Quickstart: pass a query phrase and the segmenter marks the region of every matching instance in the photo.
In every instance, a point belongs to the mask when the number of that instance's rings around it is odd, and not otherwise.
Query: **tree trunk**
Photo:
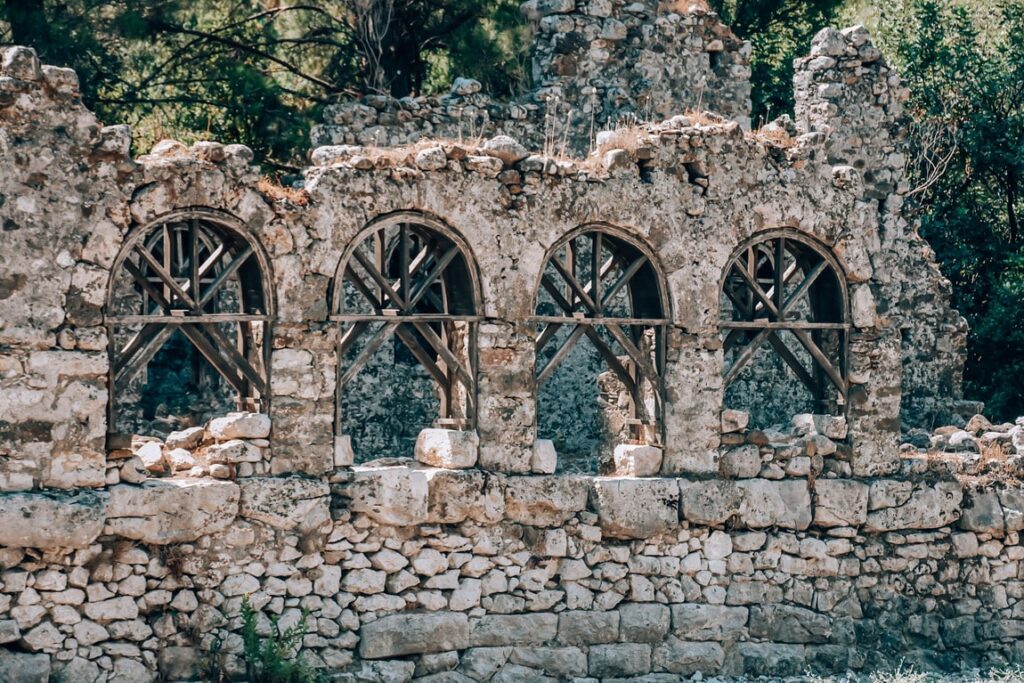
[[[27,46],[34,47],[41,56],[45,55],[49,47],[49,32],[44,7],[43,0],[5,0],[5,6],[7,18],[11,27],[13,43]]]

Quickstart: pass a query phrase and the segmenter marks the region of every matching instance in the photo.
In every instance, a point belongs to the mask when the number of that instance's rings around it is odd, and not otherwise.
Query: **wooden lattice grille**
[[[726,359],[725,386],[732,384],[749,365],[759,350],[768,345],[811,392],[822,410],[836,410],[829,402],[845,404],[847,396],[847,353],[849,328],[846,288],[841,269],[826,249],[791,231],[776,231],[755,238],[738,250],[728,266],[723,284],[722,323]]]
[[[105,315],[110,341],[110,426],[116,425],[117,399],[176,333],[180,332],[208,364],[237,394],[238,407],[265,411],[269,397],[269,304],[264,261],[239,228],[220,218],[201,212],[171,216],[136,232],[127,241],[115,264]]]
[[[633,438],[647,442],[660,442],[664,397],[665,337],[668,324],[667,305],[659,273],[646,251],[635,242],[601,227],[591,227],[576,232],[555,247],[547,259],[541,279],[534,322],[538,325],[535,343],[538,387],[544,384],[564,362],[579,341],[585,337],[630,395],[629,420]],[[548,347],[553,342],[558,344],[553,354]]]
[[[438,425],[463,429],[476,427],[476,354],[480,299],[475,271],[466,246],[447,228],[421,216],[400,214],[375,223],[356,243],[343,260],[335,281],[333,321],[341,325],[338,380],[339,396],[388,339],[396,338],[436,382],[440,404]]]

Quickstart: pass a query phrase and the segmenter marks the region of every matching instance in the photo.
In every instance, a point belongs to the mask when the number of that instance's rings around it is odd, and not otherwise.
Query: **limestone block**
[[[135,451],[135,455],[141,460],[146,470],[152,473],[161,473],[165,471],[166,467],[162,446],[159,442],[149,441],[144,443]]]
[[[442,468],[461,469],[474,467],[477,461],[479,448],[479,436],[475,430],[466,431],[435,428],[426,428],[419,433],[415,446],[415,459],[430,466]]]
[[[464,649],[469,646],[469,620],[465,614],[449,612],[430,614],[396,614],[387,616],[362,626],[360,630],[359,655],[366,659],[382,659],[407,655],[441,652]]]
[[[748,608],[744,607],[730,607],[719,605],[685,603],[671,605],[672,633],[683,640],[706,641],[734,641],[746,637],[747,631]]]
[[[998,494],[995,490],[979,491],[967,491],[963,499],[962,512],[958,525],[962,528],[979,533],[988,534],[1001,539],[1005,533],[1005,521]]]
[[[549,613],[533,613],[531,614],[488,614],[474,621],[471,625],[470,643],[472,647],[541,644],[556,639],[558,620],[557,615]]]
[[[706,674],[717,672],[722,666],[724,662],[724,650],[720,644],[712,642],[689,642],[683,641],[673,636],[669,636],[666,640],[655,647],[653,655],[654,668],[659,671],[665,671],[679,675],[689,676],[699,672]]]
[[[213,438],[219,441],[224,441],[234,439],[261,439],[266,438],[270,435],[271,427],[270,417],[264,414],[247,412],[233,412],[227,416],[211,420],[206,429],[207,433]]]
[[[57,453],[51,458],[47,475],[42,483],[44,487],[67,489],[83,487],[99,487],[104,485],[106,460],[104,453],[100,451],[83,451],[68,453]]]
[[[0,647],[0,680],[4,683],[47,683],[50,679],[51,667],[50,656],[42,653],[36,654],[29,654],[11,651]]]
[[[666,605],[655,603],[625,603],[618,606],[619,618],[619,629],[621,640],[629,642],[644,642],[657,643],[662,641],[668,633],[671,621],[670,610]]]
[[[557,453],[553,441],[546,439],[536,439],[530,463],[532,472],[538,474],[554,474],[557,467]]]
[[[869,488],[866,484],[852,480],[838,479],[819,479],[814,482],[815,499],[813,523],[817,526],[827,527],[848,526],[858,527],[867,521]]]
[[[824,643],[829,641],[832,633],[831,621],[828,616],[800,607],[777,604],[773,605],[755,605],[750,608],[750,635],[756,637],[782,643]]]
[[[351,467],[354,462],[354,451],[352,447],[350,435],[345,434],[335,437],[334,446],[334,467]]]
[[[570,610],[562,612],[558,615],[558,641],[568,645],[588,645],[602,643],[613,643],[619,639],[619,622],[620,616],[617,611],[602,612],[586,610]]]
[[[512,650],[510,661],[515,664],[541,671],[547,675],[566,679],[586,677],[587,672],[587,657],[582,649],[575,647],[517,647]]]
[[[720,461],[720,471],[722,476],[732,478],[752,478],[757,476],[761,469],[761,460],[759,448],[755,445],[750,444],[730,449],[723,454]]]
[[[505,503],[506,507],[506,515],[509,520],[534,526],[561,526],[578,512],[586,509],[589,490],[588,482],[584,477],[566,476],[511,476],[506,479]]]
[[[195,464],[195,460],[190,451],[182,448],[174,448],[169,451],[166,456],[166,460],[169,467],[172,472],[191,469]]]
[[[745,411],[732,409],[724,409],[721,414],[721,429],[722,433],[733,433],[743,431],[749,425],[749,413]]]
[[[239,483],[240,492],[239,513],[241,517],[259,521],[278,529],[308,531],[314,530],[330,522],[329,502],[330,490],[326,482],[300,477],[262,477],[241,479]]]
[[[504,516],[505,506],[504,478],[499,475],[477,471],[431,469],[424,471],[428,487],[427,516],[426,522],[434,524],[457,524],[469,519],[483,523],[492,524],[500,522]]]
[[[651,646],[646,644],[624,643],[597,645],[590,648],[588,657],[589,671],[591,676],[599,678],[615,678],[637,676],[649,673],[651,669]]]
[[[353,479],[343,492],[350,499],[349,506],[352,511],[365,513],[378,523],[393,526],[406,526],[424,523],[427,519],[428,509],[429,485],[424,471],[403,466],[381,467],[357,467],[353,468]]]
[[[682,518],[700,525],[716,526],[721,525],[733,517],[739,515],[744,502],[745,495],[736,482],[716,480],[702,481],[691,481],[679,479]]]
[[[529,151],[516,140],[506,135],[498,135],[484,142],[481,149],[485,154],[500,159],[506,164],[511,165],[525,158],[529,155]]]
[[[191,541],[205,535],[227,528],[237,515],[240,493],[238,485],[230,481],[185,479],[146,480],[141,486],[123,484],[111,487],[104,533],[118,535],[131,539],[159,545]]]
[[[659,473],[663,457],[663,452],[661,448],[655,446],[636,444],[620,444],[615,447],[613,455],[616,473],[620,476],[639,477],[646,477],[655,476]]]
[[[41,492],[34,493],[26,492],[0,494],[0,546],[48,548],[86,548],[102,533],[107,499],[105,494],[83,491],[71,493]]]
[[[602,531],[607,536],[619,538],[647,538],[677,527],[679,523],[679,488],[675,479],[650,479],[607,477],[598,477],[593,480],[594,501]]]
[[[425,171],[431,171],[445,168],[447,164],[447,157],[442,147],[438,146],[433,146],[421,150],[416,153],[414,161],[418,168]]]
[[[262,449],[246,440],[232,439],[221,443],[211,445],[203,451],[205,460],[209,463],[237,463],[248,462],[252,463],[261,462],[263,456]]]
[[[1006,529],[1008,533],[1024,531],[1024,489],[1014,487],[1003,489],[999,491],[1000,504],[1002,505]]]
[[[890,531],[916,529],[934,529],[948,525],[957,519],[963,495],[961,485],[955,481],[944,481],[933,484],[915,483],[906,501],[898,506],[879,509],[869,513],[865,527],[865,531]]]
[[[765,528],[775,526],[803,531],[810,525],[812,516],[811,499],[806,480],[785,481],[772,481],[760,479],[750,479],[737,482],[737,486],[744,491],[745,499],[740,515],[741,522],[751,528]]]
[[[205,436],[205,429],[202,427],[193,427],[182,430],[171,432],[167,437],[165,442],[167,447],[171,449],[178,448],[182,448],[188,450],[192,450],[199,446]]]
[[[471,95],[480,91],[482,87],[481,83],[474,79],[462,77],[456,77],[451,86],[450,93],[461,96]]]
[[[807,665],[806,654],[806,647],[802,645],[775,643],[753,643],[745,642],[736,644],[731,657],[735,658],[738,669],[735,673],[744,673],[756,675],[789,676],[794,676],[806,670]]]

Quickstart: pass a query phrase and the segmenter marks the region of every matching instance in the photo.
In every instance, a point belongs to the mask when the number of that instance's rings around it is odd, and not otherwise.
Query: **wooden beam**
[[[165,289],[169,289],[176,296],[189,308],[196,309],[196,303],[189,295],[153,256],[142,246],[136,244],[135,251],[140,254],[165,285]],[[165,249],[169,248],[170,241],[169,236],[165,239]],[[165,262],[169,257],[165,253]]]
[[[235,274],[238,270],[254,251],[248,243],[232,260],[229,264],[222,269],[203,293],[199,301],[198,309],[202,309],[213,297],[226,280]]]
[[[845,398],[847,391],[847,385],[845,380],[826,355],[811,338],[807,331],[803,330],[792,330],[792,332],[808,351],[839,391],[841,395]]]
[[[405,310],[410,313],[414,307],[438,278],[444,270],[459,253],[458,247],[453,245],[445,253],[434,265],[425,277],[417,286],[416,291],[412,294],[411,298],[407,303]]]
[[[362,253],[359,249],[355,249],[354,256],[367,273],[381,289],[384,295],[381,300],[382,306],[386,304],[388,298],[392,301],[397,308],[404,309],[405,305],[404,301],[395,291],[381,272],[376,269]]]
[[[573,274],[569,272],[561,262],[556,259],[552,259],[551,263],[568,284],[576,297],[581,301],[591,314],[598,314],[598,309],[597,305],[593,300],[586,292]],[[576,307],[574,306],[569,309],[570,312]]]
[[[438,366],[435,361],[422,346],[410,330],[408,325],[403,324],[396,327],[396,335],[434,379],[443,392],[449,392],[451,383],[447,375]]]
[[[145,328],[126,347],[126,352],[116,355],[113,370],[115,381],[115,388],[121,389],[137,375],[163,346],[174,331],[172,327],[154,325],[143,339],[142,335]]]
[[[733,382],[742,370],[752,359],[756,352],[773,332],[769,329],[764,329],[756,335],[752,341],[746,345],[731,365],[724,379],[724,386],[727,387]]]
[[[387,323],[379,330],[375,334],[354,360],[343,373],[339,382],[339,389],[344,386],[363,368],[370,358],[393,333],[400,323],[397,319],[392,322]],[[339,358],[337,362],[341,363],[343,359]]]
[[[568,354],[576,343],[583,335],[586,328],[583,326],[576,326],[569,336],[538,375],[537,380],[538,386],[542,385],[546,382]]]
[[[631,262],[616,281],[609,289],[607,293],[602,300],[601,305],[602,308],[610,302],[622,287],[629,282],[632,278],[647,261],[646,256],[641,256]]]
[[[785,302],[781,309],[780,317],[784,320],[787,313],[803,298],[807,295],[811,287],[828,266],[826,261],[822,260],[808,273],[804,277],[798,287]]]

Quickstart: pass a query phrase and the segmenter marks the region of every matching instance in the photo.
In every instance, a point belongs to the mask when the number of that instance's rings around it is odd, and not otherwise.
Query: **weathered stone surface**
[[[722,666],[724,662],[724,651],[721,645],[711,642],[687,642],[670,635],[667,640],[654,648],[653,657],[653,663],[655,671],[664,671],[687,676],[700,672],[706,674],[717,672]]]
[[[513,649],[510,658],[512,663],[538,670],[548,675],[564,678],[575,677],[584,677],[587,673],[587,657],[583,650],[575,647],[533,647],[517,647]]]
[[[671,619],[670,611],[667,606],[654,603],[623,603],[618,606],[619,618],[619,630],[622,640],[628,642],[648,642],[653,643],[662,642],[669,630]]]
[[[962,511],[958,524],[961,528],[998,537],[1002,537],[1007,530],[1002,507],[997,492],[993,490],[980,491],[974,490],[967,492],[962,501]]]
[[[477,461],[479,445],[479,437],[475,431],[465,431],[446,429],[429,428],[421,431],[416,441],[415,450],[415,456],[417,460],[431,466],[440,468],[463,469],[475,466]]]
[[[380,659],[405,655],[440,652],[464,649],[469,646],[469,622],[466,615],[458,613],[442,613],[438,614],[401,614],[386,616],[363,626],[360,630],[359,652],[361,657],[368,659]]]
[[[599,643],[610,643],[618,641],[620,616],[617,611],[602,612],[569,610],[558,614],[558,641],[568,645],[587,645]]]
[[[88,492],[66,493],[26,493],[0,493],[0,546],[47,548],[84,548],[94,541],[103,529],[107,500],[105,495]]]
[[[708,641],[737,640],[747,635],[748,608],[743,607],[729,607],[717,605],[691,604],[677,604],[671,606],[672,624],[672,633],[682,640],[695,641]]]
[[[761,469],[761,459],[759,449],[756,445],[745,445],[736,448],[732,448],[723,454],[720,463],[720,472],[724,477],[733,478],[749,478],[756,477]]]
[[[721,525],[740,513],[745,501],[745,492],[733,481],[691,481],[679,479],[682,517],[692,523],[714,526]]]
[[[832,631],[831,621],[828,617],[804,608],[786,605],[755,605],[750,608],[750,634],[755,637],[786,643],[824,643],[829,641]]]
[[[537,439],[535,443],[531,460],[531,471],[538,474],[554,474],[557,467],[557,453],[554,445],[552,441],[547,439]]]
[[[811,501],[807,482],[803,480],[791,481],[769,481],[757,479],[738,481],[737,486],[746,493],[740,516],[742,522],[752,528],[762,528],[774,526],[798,530],[806,529],[811,524]]]
[[[738,666],[738,673],[742,673],[772,676],[795,676],[806,669],[806,648],[802,645],[789,645],[774,643],[739,643],[735,646],[734,653]]]
[[[143,485],[121,485],[110,487],[104,533],[116,534],[131,539],[159,545],[192,541],[201,536],[227,528],[238,514],[240,491],[237,484],[227,481],[203,480],[165,480],[147,480]]]
[[[538,613],[518,615],[488,615],[472,621],[470,639],[472,647],[540,644],[555,640],[558,627],[558,616],[550,613]]]
[[[837,479],[817,479],[814,484],[814,512],[813,523],[817,526],[829,527],[844,526],[859,526],[867,522],[869,486],[857,481]]]
[[[233,439],[262,439],[270,436],[271,426],[271,421],[269,416],[257,413],[239,412],[231,413],[225,417],[213,419],[206,427],[206,432],[213,438],[219,441],[225,441]]]
[[[51,666],[49,655],[41,653],[37,654],[30,654],[14,652],[0,648],[0,683],[46,683],[50,680]]]
[[[623,643],[596,645],[590,648],[588,659],[590,676],[608,678],[636,676],[649,673],[651,669],[651,646],[645,644]]]
[[[345,488],[345,495],[350,499],[349,506],[354,512],[365,512],[381,524],[402,526],[423,523],[427,520],[429,489],[427,478],[423,471],[405,467],[355,467],[353,481]]]
[[[614,454],[615,471],[618,476],[641,477],[648,477],[657,475],[661,468],[663,453],[662,449],[654,446],[634,444],[620,444],[615,447]]]
[[[583,477],[561,476],[539,476],[527,477],[509,476],[506,481],[505,501],[507,518],[517,522],[535,526],[558,526],[564,523],[577,512],[586,508],[589,491],[589,483]]]
[[[935,529],[949,524],[956,520],[959,514],[959,508],[963,495],[960,485],[954,481],[944,481],[932,485],[921,483],[915,484],[906,500],[894,507],[886,507],[870,512],[864,529],[868,531],[891,531],[899,529]]]
[[[505,511],[505,495],[502,477],[478,471],[427,470],[424,472],[428,486],[427,523],[456,524],[468,519],[483,523],[496,523],[502,519]]]
[[[239,516],[260,521],[278,529],[307,531],[316,529],[330,521],[329,504],[329,486],[321,481],[298,477],[267,477],[240,480]]]
[[[593,480],[593,489],[596,508],[602,530],[606,536],[621,538],[646,538],[676,527],[679,521],[679,491],[677,481],[670,479],[644,479],[612,477],[608,478],[598,477]],[[644,505],[637,505],[637,501],[644,501]]]

